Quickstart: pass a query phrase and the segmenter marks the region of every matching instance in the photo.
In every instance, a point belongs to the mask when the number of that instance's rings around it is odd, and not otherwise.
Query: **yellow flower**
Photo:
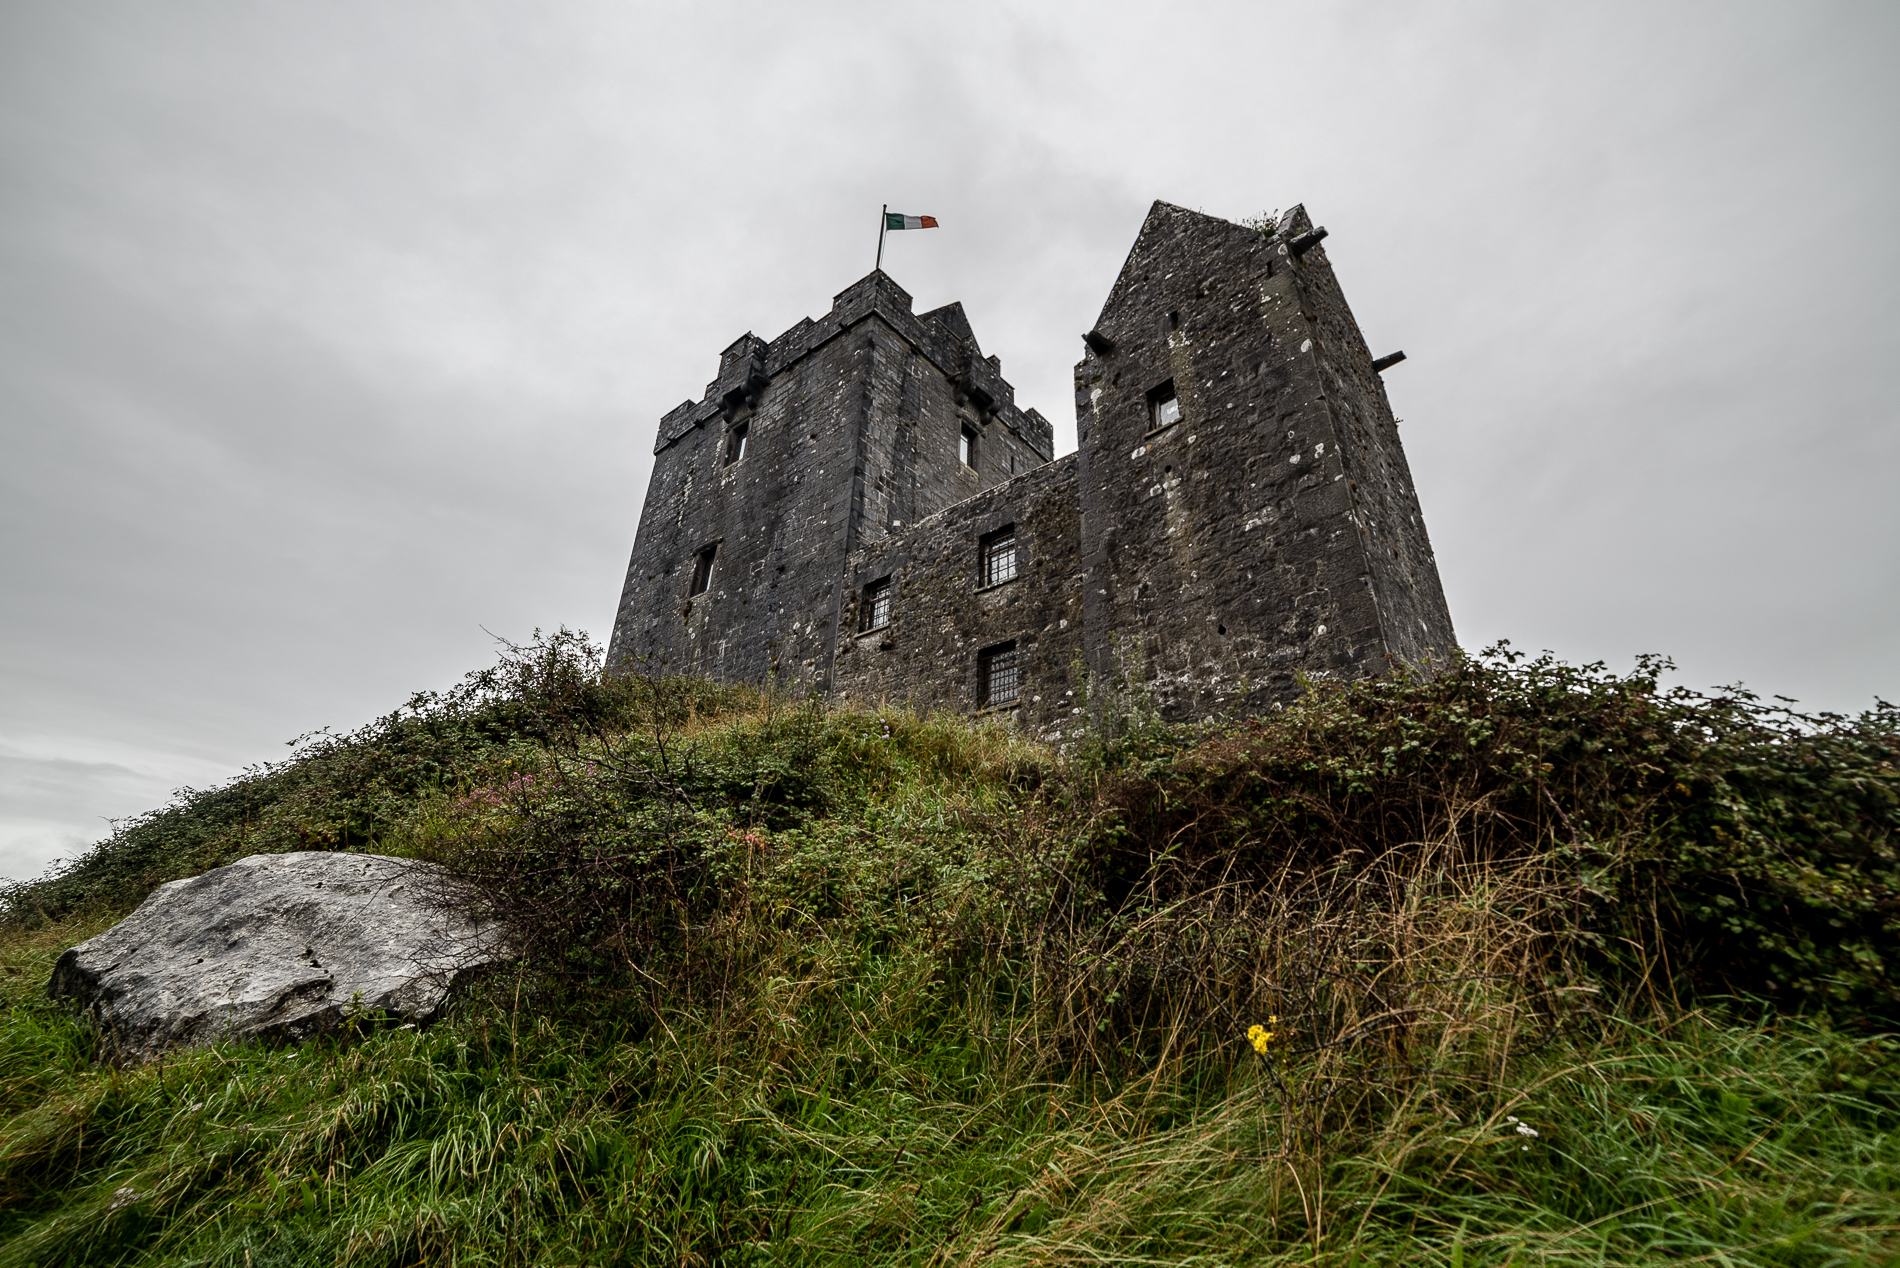
[[[1249,1028],[1247,1035],[1250,1042],[1258,1054],[1265,1055],[1274,1037],[1274,1033],[1257,1024]],[[1269,1020],[1277,1022],[1276,1016]]]

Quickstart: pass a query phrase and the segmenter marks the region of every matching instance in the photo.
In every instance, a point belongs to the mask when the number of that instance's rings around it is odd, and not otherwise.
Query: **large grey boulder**
[[[496,928],[476,925],[421,900],[428,870],[415,862],[376,855],[304,852],[251,856],[195,877],[162,885],[126,920],[61,955],[48,988],[52,997],[72,997],[86,1008],[122,1055],[138,1057],[177,1045],[256,1037],[298,1040],[331,1028],[346,1017],[378,1010],[424,1021],[437,1011],[455,977],[506,955]]]

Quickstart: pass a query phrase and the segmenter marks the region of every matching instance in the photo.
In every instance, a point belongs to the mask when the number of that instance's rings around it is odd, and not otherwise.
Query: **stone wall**
[[[1314,248],[1296,263],[1309,326],[1313,335],[1321,393],[1337,442],[1343,472],[1361,542],[1388,653],[1415,667],[1446,657],[1454,645],[1452,623],[1416,493],[1383,382],[1322,247]],[[1296,211],[1298,223],[1280,236],[1288,239],[1309,226],[1303,212]]]
[[[1414,530],[1385,513],[1386,505],[1414,505],[1382,390],[1334,402],[1345,376],[1378,381],[1318,247],[1296,255],[1290,243],[1310,225],[1299,208],[1284,218],[1275,236],[1157,202],[1104,307],[1076,375],[1088,646],[1092,668],[1110,672],[1108,632],[1141,638],[1146,668],[1165,713],[1180,719],[1259,710],[1298,694],[1300,675],[1372,673],[1424,642],[1448,648],[1451,624],[1435,585],[1405,612],[1427,614],[1426,637],[1402,643],[1389,639],[1358,498],[1377,506],[1381,529],[1429,562],[1422,522]],[[1170,383],[1179,401],[1179,420],[1161,427],[1154,408]],[[1349,404],[1357,432],[1340,422]]]
[[[836,699],[861,704],[905,703],[921,709],[945,708],[965,713],[986,711],[978,669],[984,652],[1010,643],[1016,647],[1021,678],[1016,700],[993,710],[1017,718],[1027,729],[1056,739],[1077,702],[1072,669],[1082,652],[1082,574],[1074,454],[984,492],[852,554],[846,570],[848,634],[836,660]],[[1014,578],[985,586],[980,545],[1004,530],[1014,530],[1017,563]],[[892,586],[889,623],[870,629],[865,603],[868,586],[887,579]]]

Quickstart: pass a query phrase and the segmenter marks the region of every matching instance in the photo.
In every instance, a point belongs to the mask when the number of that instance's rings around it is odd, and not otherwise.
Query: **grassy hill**
[[[0,926],[0,1264],[1278,1264],[1852,1264],[1900,1259],[1900,714],[1885,705],[1851,720],[1660,688],[1656,661],[1625,677],[1495,650],[1424,681],[1322,684],[1273,717],[1193,728],[1161,725],[1133,683],[1081,683],[1079,731],[1060,754],[982,721],[846,710],[684,679],[599,680],[585,641],[562,633],[349,736],[310,736],[293,757],[135,820],[58,875],[7,891]],[[360,849],[439,862],[442,900],[507,923],[523,961],[468,988],[432,1027],[362,1026],[300,1047],[220,1046],[117,1069],[43,988],[57,952],[122,917],[156,885],[258,851]]]

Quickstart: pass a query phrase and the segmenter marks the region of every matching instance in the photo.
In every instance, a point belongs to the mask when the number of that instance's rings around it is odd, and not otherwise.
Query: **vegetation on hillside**
[[[686,679],[600,679],[586,641],[562,633],[349,736],[314,736],[290,759],[131,822],[55,877],[7,891],[0,949],[7,971],[0,1043],[0,1263],[1154,1263],[1859,1263],[1900,1255],[1900,860],[1900,715],[1885,705],[1852,720],[1661,687],[1659,661],[1626,676],[1498,651],[1453,663],[1433,679],[1319,685],[1272,717],[1192,728],[1163,726],[1132,682],[1090,685],[1087,726],[1061,754],[987,723],[890,711],[844,711]],[[54,955],[132,908],[154,885],[263,850],[374,849],[438,864],[438,900],[505,922],[522,957],[422,1030],[371,1025],[297,1048],[223,1046],[112,1068],[79,1020],[41,994]]]

